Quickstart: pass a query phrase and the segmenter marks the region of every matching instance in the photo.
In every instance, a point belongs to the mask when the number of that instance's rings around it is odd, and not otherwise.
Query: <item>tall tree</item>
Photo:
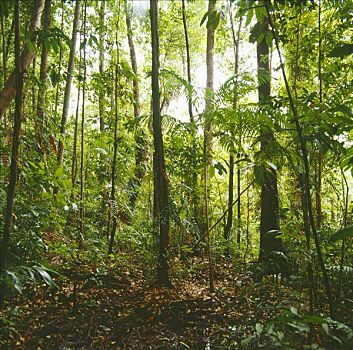
[[[260,260],[265,260],[270,257],[273,251],[283,251],[283,245],[282,240],[274,235],[267,233],[273,230],[279,230],[279,205],[277,179],[277,173],[263,164],[262,168],[263,176],[263,182],[261,188],[261,207],[260,230]],[[260,109],[264,111],[270,107],[270,100],[271,82],[269,78],[264,81],[259,77],[264,74],[270,76],[270,65],[269,46],[265,37],[269,33],[269,25],[265,16],[258,23],[261,32],[266,34],[261,41],[257,43],[257,49],[258,85],[258,96]],[[261,126],[260,133],[261,151],[262,162],[270,161],[273,156],[273,150],[275,139],[272,131],[269,127]]]
[[[15,69],[12,73],[7,80],[5,85],[3,89],[0,94],[0,117],[2,117],[6,111],[9,105],[13,99],[15,95],[17,83],[16,84],[18,71]],[[30,38],[34,41],[36,33],[40,27],[41,23],[41,19],[43,11],[44,5],[45,0],[36,0],[33,10],[30,26]],[[35,56],[36,52],[35,47],[25,44],[20,60],[20,71],[22,75],[27,72]]]
[[[16,80],[15,81],[14,91],[16,92],[15,101],[15,110],[13,131],[12,138],[12,148],[9,181],[7,189],[6,206],[4,226],[1,244],[0,273],[7,269],[8,262],[9,246],[12,225],[13,217],[15,193],[17,178],[19,158],[20,133],[22,117],[21,112],[23,81],[23,76],[24,72],[21,67],[20,46],[20,0],[15,0],[15,11],[14,15],[15,21],[15,70],[13,74]]]
[[[76,52],[76,45],[78,29],[80,14],[81,0],[76,0],[74,17],[73,21],[73,25],[71,43],[67,73],[65,90],[63,103],[63,107],[60,128],[60,132],[61,136],[59,142],[57,158],[59,165],[63,163],[64,144],[62,138],[64,137],[66,130],[66,126],[69,108],[71,93],[71,89],[73,74],[75,54]]]
[[[42,137],[41,135],[43,131],[44,106],[46,87],[47,70],[48,66],[48,50],[46,45],[42,42],[42,49],[40,67],[40,75],[39,79],[40,83],[39,88],[37,103],[37,116],[36,139],[37,145],[42,153],[45,153],[45,147],[42,143]],[[45,0],[44,13],[43,24],[43,28],[45,31],[49,30],[51,22],[51,12],[52,0]]]
[[[100,4],[99,13],[99,41],[100,45],[99,50],[99,71],[101,78],[103,77],[105,66],[104,47],[105,37],[104,39],[105,27],[105,12],[106,2],[105,0],[101,0]],[[104,131],[105,127],[104,108],[104,92],[100,89],[98,99],[99,97],[99,118],[100,132]]]
[[[232,4],[229,7],[229,14],[231,26],[233,43],[234,57],[234,74],[236,78],[234,86],[233,99],[233,109],[234,113],[237,113],[238,97],[238,82],[239,60],[240,33],[241,31],[242,17],[239,18],[239,22],[237,34],[235,31],[232,9]],[[234,187],[234,170],[235,166],[233,150],[231,150],[229,157],[229,169],[228,192],[228,209],[227,222],[224,229],[224,239],[229,240],[230,233],[233,225],[233,209]],[[241,207],[241,201],[240,194],[241,190],[240,173],[240,168],[238,165],[237,174],[237,181],[238,203],[237,202],[238,225],[240,225],[241,213],[240,209]],[[240,228],[238,227],[237,242],[239,245],[240,241]],[[240,134],[240,140],[239,144],[241,144],[241,131]],[[241,124],[237,127],[241,129]],[[236,136],[232,134],[232,138]]]
[[[85,151],[84,144],[85,118],[86,96],[86,91],[87,69],[87,62],[86,58],[87,46],[87,25],[86,27],[87,21],[87,0],[85,0],[84,3],[83,33],[83,41],[84,45],[83,52],[83,70],[82,93],[81,128],[81,140],[80,144],[81,148],[80,161],[80,226],[80,243],[82,244],[84,233],[84,180],[85,182],[84,173],[84,149]]]
[[[150,13],[151,27],[152,49],[152,98],[153,120],[154,158],[153,156],[154,166],[154,203],[155,223],[156,227],[159,232],[159,255],[157,273],[157,279],[159,284],[165,286],[171,286],[169,275],[168,246],[169,244],[169,213],[168,192],[167,177],[165,165],[164,154],[163,140],[161,124],[160,101],[159,78],[159,43],[158,20],[158,0],[150,0]]]
[[[140,92],[139,83],[136,53],[133,36],[132,26],[131,22],[132,18],[132,8],[128,5],[127,0],[125,0],[125,9],[126,19],[127,35],[132,69],[134,74],[133,81],[133,91],[134,101],[133,105],[134,111],[134,117],[136,124],[135,143],[136,141],[135,160],[135,167],[133,176],[129,182],[129,207],[133,212],[138,194],[139,188],[146,171],[147,147],[145,134],[140,125],[139,119],[141,112]]]
[[[206,88],[205,109],[204,132],[203,152],[204,162],[204,209],[203,207],[204,215],[204,232],[207,241],[207,245],[209,268],[209,288],[212,293],[214,290],[212,256],[211,252],[210,235],[209,210],[209,192],[208,188],[209,176],[209,168],[212,162],[212,125],[210,115],[213,108],[213,98],[212,94],[214,90],[214,57],[215,35],[215,31],[218,24],[219,18],[217,20],[217,13],[215,5],[217,0],[208,0],[208,18],[206,26],[207,28],[206,62]]]
[[[193,212],[195,222],[198,222],[197,207],[197,173],[195,168],[196,166],[196,154],[195,152],[197,148],[196,138],[196,134],[197,128],[194,117],[192,101],[192,94],[190,91],[188,94],[188,108],[190,125],[192,141],[192,147],[193,151],[191,155],[191,175],[192,177],[190,186],[191,190],[191,201]],[[187,73],[187,77],[188,83],[191,87],[192,82],[191,71],[191,60],[190,55],[189,36],[187,24],[185,0],[182,0],[182,18],[184,31],[185,43],[186,55]]]
[[[112,209],[115,208],[115,193],[116,169],[118,146],[118,121],[119,113],[118,115],[119,101],[118,97],[119,81],[120,76],[119,72],[120,54],[118,38],[119,31],[120,17],[120,0],[118,7],[117,26],[115,36],[116,53],[115,72],[114,99],[114,130],[113,157],[111,179],[111,205]],[[112,221],[112,226],[110,236],[108,252],[112,254],[115,237],[117,225],[117,213],[113,212],[111,217]]]

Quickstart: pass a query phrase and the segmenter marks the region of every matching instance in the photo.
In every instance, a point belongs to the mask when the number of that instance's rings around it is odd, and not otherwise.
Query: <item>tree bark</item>
[[[83,53],[83,76],[82,93],[81,128],[81,140],[80,144],[81,148],[80,161],[80,212],[79,235],[79,242],[81,246],[84,238],[84,183],[85,179],[84,174],[84,138],[85,132],[84,134],[85,118],[85,103],[86,91],[87,69],[86,54],[87,50],[86,45],[87,45],[86,38],[86,32],[87,10],[87,0],[85,0],[84,5],[83,31],[83,40],[84,44]]]
[[[61,165],[63,161],[64,144],[62,140],[65,134],[66,130],[66,126],[70,100],[71,93],[72,77],[73,77],[74,61],[76,49],[76,45],[78,28],[80,15],[81,0],[76,0],[74,17],[70,51],[69,58],[66,83],[64,96],[62,116],[61,120],[60,131],[61,137],[59,141],[58,152],[57,156],[58,164]]]
[[[325,289],[330,311],[330,315],[333,319],[335,316],[335,312],[331,286],[324,259],[321,247],[321,242],[316,227],[312,202],[311,203],[310,178],[310,170],[307,147],[301,124],[298,117],[298,112],[293,99],[284,67],[280,50],[278,37],[272,18],[270,9],[271,5],[271,0],[266,0],[265,4],[269,22],[270,23],[277,51],[279,56],[281,68],[289,101],[291,111],[293,115],[293,119],[295,123],[299,141],[299,146],[301,151],[302,161],[304,166],[303,181],[303,186],[302,190],[307,208],[308,221],[309,221],[311,233],[313,234],[318,260],[319,265],[323,275],[323,282]]]
[[[105,0],[101,0],[99,12],[99,40],[100,44],[99,55],[99,72],[102,80],[105,66],[104,57],[104,47],[105,17],[105,10],[106,2]],[[100,132],[103,132],[105,128],[104,107],[104,94],[100,89],[99,94],[99,118]]]
[[[233,99],[233,109],[236,113],[238,101],[237,88],[239,65],[239,55],[240,33],[241,29],[242,17],[239,18],[239,25],[238,30],[236,35],[235,32],[233,20],[232,8],[230,4],[229,10],[229,14],[231,26],[233,42],[234,56],[234,74],[236,77],[236,82],[234,86]],[[233,224],[233,209],[232,205],[234,196],[234,170],[235,166],[234,161],[234,156],[232,152],[230,152],[229,159],[229,168],[228,191],[228,209],[227,222],[224,231],[224,237],[227,242],[229,239]],[[240,170],[238,165],[237,178],[237,183],[238,197],[241,191],[240,174]],[[241,207],[241,198],[239,198],[237,207],[238,217],[238,225],[240,225],[241,213],[240,209]],[[237,238],[237,243],[240,244],[240,228],[238,227]],[[241,134],[240,137],[241,140]]]
[[[11,160],[10,169],[9,181],[7,189],[6,207],[4,225],[1,246],[0,271],[1,273],[7,269],[10,238],[12,226],[15,194],[17,179],[19,156],[20,135],[21,123],[22,119],[21,110],[23,83],[23,71],[21,66],[20,49],[20,0],[15,0],[15,7],[15,70],[13,74],[15,78],[15,84],[14,91],[16,91],[14,124],[13,128]],[[0,299],[0,306],[2,299],[2,294]]]
[[[43,129],[44,107],[45,95],[46,89],[45,82],[47,77],[48,57],[48,50],[44,42],[42,45],[42,49],[40,67],[40,76],[39,78],[40,82],[37,101],[37,119],[38,123],[36,127],[36,140],[40,150],[44,155],[46,151],[46,146],[43,145],[42,136]],[[51,10],[52,0],[45,0],[44,12],[43,27],[44,30],[48,30],[50,28],[51,20]]]
[[[190,126],[192,141],[192,145],[191,164],[191,174],[192,178],[190,182],[191,182],[191,202],[193,214],[195,222],[199,222],[198,213],[197,182],[196,161],[196,151],[197,147],[196,136],[197,127],[194,119],[192,101],[192,96],[190,93],[188,96],[188,107]],[[182,18],[184,31],[186,54],[187,76],[188,83],[191,87],[192,82],[191,71],[191,63],[189,42],[189,38],[187,25],[185,0],[182,0]]]
[[[7,80],[6,84],[0,94],[0,117],[4,116],[7,109],[13,99],[15,95],[17,83],[16,84],[17,78],[18,70],[15,69]],[[32,40],[34,40],[36,31],[40,28],[41,22],[41,17],[43,12],[44,4],[44,0],[36,0],[33,11],[31,20],[30,29],[30,36]],[[27,72],[34,58],[36,53],[34,49],[29,47],[25,43],[24,49],[21,55],[20,64],[20,71],[21,75]]]
[[[140,91],[138,77],[138,72],[136,54],[133,36],[131,20],[131,13],[132,9],[127,5],[127,0],[125,0],[125,5],[127,33],[131,64],[134,75],[133,84],[134,106],[134,118],[136,122],[136,129],[135,140],[136,144],[135,157],[135,167],[133,176],[129,182],[128,189],[129,187],[129,206],[131,211],[134,210],[140,186],[143,178],[146,172],[146,164],[148,152],[147,149],[147,143],[145,134],[139,123],[139,119],[141,111],[140,98]]]
[[[117,136],[118,128],[118,105],[119,101],[118,99],[119,77],[119,71],[120,53],[119,48],[118,37],[120,18],[120,0],[119,2],[117,26],[115,37],[115,42],[117,50],[117,55],[115,67],[115,75],[114,98],[114,133],[113,158],[111,178],[111,200],[112,216],[111,214],[112,222],[112,229],[110,235],[109,245],[108,249],[108,253],[112,253],[113,249],[116,231],[117,225],[117,214],[114,210],[115,206],[115,191],[116,169],[117,151],[118,145],[118,134]]]
[[[279,230],[279,206],[277,182],[277,173],[264,167],[264,182],[261,187],[261,207],[260,230],[260,252],[259,259],[265,261],[271,257],[273,251],[283,251],[283,244],[282,239],[266,234],[272,230]],[[261,150],[262,158],[271,161],[273,145],[275,141],[273,133],[271,129],[266,127],[261,127],[260,134]],[[258,75],[262,70],[270,73],[269,58],[269,47],[265,37],[261,42],[257,44],[257,57]],[[259,78],[258,94],[260,107],[264,108],[269,105],[270,94],[271,86],[270,79],[261,85]],[[263,18],[259,24],[262,31],[266,33],[270,30],[267,19]]]
[[[151,40],[152,38],[152,97],[153,119],[154,158],[154,219],[159,232],[159,253],[157,273],[157,280],[160,285],[170,287],[171,283],[169,277],[168,244],[169,246],[169,214],[168,191],[167,179],[164,156],[163,139],[161,125],[160,100],[159,81],[159,45],[158,22],[158,0],[150,0]]]

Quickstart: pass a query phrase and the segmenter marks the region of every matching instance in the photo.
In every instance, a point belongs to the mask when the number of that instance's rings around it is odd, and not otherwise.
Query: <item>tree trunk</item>
[[[326,292],[330,311],[330,315],[333,319],[335,316],[335,312],[331,286],[325,263],[321,248],[321,242],[316,227],[313,208],[311,200],[310,183],[310,170],[307,147],[301,124],[298,117],[298,112],[295,105],[289,85],[286,73],[284,69],[281,53],[279,47],[279,42],[275,27],[272,18],[270,10],[271,5],[271,1],[267,0],[265,4],[269,22],[271,26],[276,48],[279,56],[282,73],[284,79],[285,85],[289,100],[291,112],[292,112],[298,136],[303,165],[304,165],[303,183],[303,187],[302,189],[307,208],[307,213],[311,231],[313,235],[319,264],[323,275],[323,282]]]
[[[22,116],[21,115],[21,108],[23,84],[23,71],[21,66],[20,49],[20,0],[15,0],[15,12],[14,16],[15,20],[15,70],[13,74],[15,81],[14,91],[16,91],[15,104],[15,111],[12,142],[12,149],[10,169],[9,180],[7,190],[6,207],[4,225],[1,246],[0,273],[3,273],[7,269],[10,238],[13,218],[14,204],[15,192],[17,180],[19,157],[20,133]],[[2,294],[0,300],[0,306],[2,301]]]
[[[231,26],[233,42],[234,56],[234,74],[236,77],[236,82],[234,86],[233,99],[233,109],[236,113],[238,100],[237,92],[237,88],[239,65],[239,55],[240,33],[241,29],[242,17],[239,18],[239,27],[236,36],[234,27],[232,9],[230,5],[229,10],[229,14]],[[232,151],[229,156],[229,169],[228,192],[228,212],[227,221],[224,232],[224,237],[227,242],[229,239],[233,224],[233,206],[232,206],[234,195],[234,156]],[[237,205],[238,211],[238,227],[240,224],[240,222],[241,210],[240,212],[241,199],[239,196],[241,191],[240,184],[240,170],[238,165],[237,177],[238,203]],[[238,228],[237,243],[240,244],[240,231],[239,226]]]
[[[86,37],[86,32],[87,10],[87,1],[85,1],[84,4],[83,32],[83,40],[84,44],[83,53],[83,74],[82,97],[82,102],[81,125],[81,142],[80,147],[81,145],[80,164],[80,211],[79,238],[79,242],[82,246],[84,234],[84,180],[85,182],[84,173],[84,137],[85,115],[85,107],[86,87],[87,73],[86,50],[87,52],[86,44],[87,46]]]
[[[5,85],[3,89],[0,94],[0,117],[4,116],[5,113],[9,105],[13,99],[15,95],[17,83],[16,84],[17,78],[18,70],[15,69],[7,80]],[[36,0],[31,20],[30,29],[30,36],[33,41],[35,33],[40,27],[41,21],[42,12],[43,14],[44,2],[46,0]],[[36,53],[34,49],[25,44],[24,49],[21,55],[20,64],[20,71],[21,75],[27,72],[31,64]]]
[[[105,22],[105,10],[106,2],[105,0],[101,0],[99,12],[99,40],[100,44],[99,55],[99,71],[101,78],[102,79],[104,71],[104,53],[105,49],[104,46],[105,40],[104,42]],[[103,132],[105,128],[104,103],[104,94],[100,89],[99,94],[99,119],[100,131]]]
[[[277,175],[275,171],[269,171],[266,166],[264,170],[264,181],[261,187],[261,207],[260,230],[260,251],[259,260],[266,260],[271,257],[271,253],[275,251],[283,251],[283,246],[282,239],[266,234],[272,230],[279,230],[279,205],[277,183]],[[261,148],[262,158],[270,161],[273,145],[275,140],[272,130],[266,127],[261,127],[260,134]],[[258,72],[265,71],[270,73],[269,60],[269,47],[265,37],[261,42],[257,44],[257,60]],[[270,93],[271,84],[269,80],[261,84],[259,79],[258,93],[259,99],[259,106],[263,108],[269,105]],[[261,30],[265,33],[269,32],[268,21],[264,17],[260,24]]]
[[[132,69],[134,73],[133,85],[134,105],[134,118],[136,122],[136,129],[135,140],[136,144],[135,157],[135,167],[133,176],[129,182],[128,189],[129,187],[129,206],[131,211],[134,210],[140,186],[143,178],[146,172],[146,164],[148,152],[147,149],[147,143],[145,134],[139,123],[139,119],[141,111],[140,98],[140,93],[138,77],[138,72],[136,55],[131,22],[131,13],[132,9],[127,5],[127,0],[125,0],[126,23],[127,29],[127,35]]]
[[[316,210],[317,228],[320,230],[322,223],[322,212],[321,195],[322,181],[323,159],[323,153],[319,147],[318,154],[317,165],[316,188],[315,198],[316,200]],[[322,67],[323,62],[322,45],[321,20],[321,0],[319,0],[319,5],[318,28],[319,34],[318,53],[318,68],[319,90],[319,101],[320,105],[319,107],[320,113],[322,109],[323,95],[323,90]]]
[[[39,87],[37,103],[37,116],[36,137],[36,141],[40,151],[44,154],[46,153],[46,147],[43,143],[42,136],[43,129],[44,107],[45,96],[46,88],[46,84],[48,61],[48,50],[44,42],[42,45],[42,49],[40,67],[40,75],[39,79],[40,83]],[[50,28],[51,20],[51,8],[52,0],[45,0],[44,12],[43,27],[44,30],[48,30]]]
[[[69,109],[69,105],[70,101],[72,80],[73,76],[74,62],[78,28],[79,23],[80,13],[81,0],[76,0],[72,34],[71,43],[67,73],[66,83],[64,96],[62,116],[61,120],[60,131],[61,136],[59,141],[58,152],[57,156],[58,164],[61,165],[63,161],[64,144],[62,138],[65,136],[67,119]]]
[[[150,0],[150,13],[151,27],[152,49],[152,97],[153,119],[154,158],[154,217],[159,233],[159,255],[157,273],[157,280],[160,285],[170,287],[171,283],[169,277],[168,244],[169,246],[169,214],[168,191],[167,179],[164,156],[163,139],[161,125],[160,100],[159,81],[159,45],[158,22],[158,0]]]
[[[198,203],[197,192],[197,182],[196,161],[196,152],[197,146],[196,137],[197,127],[194,119],[192,101],[192,96],[191,92],[188,96],[188,106],[190,126],[192,141],[192,145],[191,164],[191,175],[192,177],[190,186],[191,188],[191,202],[193,214],[195,222],[198,222],[199,220],[197,212]],[[184,32],[186,53],[187,77],[189,85],[193,84],[192,83],[191,72],[191,65],[190,52],[188,31],[187,24],[186,15],[185,0],[182,0],[182,17]]]
[[[111,212],[112,226],[109,243],[108,253],[112,253],[113,249],[116,231],[117,225],[117,214],[118,213],[114,212],[115,206],[115,191],[116,169],[117,152],[118,144],[118,137],[117,133],[118,123],[118,105],[119,101],[118,99],[119,77],[119,71],[120,53],[119,48],[118,37],[120,18],[120,0],[119,2],[117,26],[115,37],[115,42],[117,50],[117,55],[115,67],[115,75],[114,98],[114,133],[113,158],[111,178]]]

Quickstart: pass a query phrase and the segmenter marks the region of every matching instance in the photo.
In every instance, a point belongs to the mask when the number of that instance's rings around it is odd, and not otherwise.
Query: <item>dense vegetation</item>
[[[353,183],[353,0],[171,0],[167,1],[95,0],[1,0],[0,164],[1,170],[0,348],[38,349],[353,349],[353,260],[352,243],[353,199],[350,189]]]

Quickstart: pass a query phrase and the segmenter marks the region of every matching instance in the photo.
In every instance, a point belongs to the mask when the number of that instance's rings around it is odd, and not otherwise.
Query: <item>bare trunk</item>
[[[234,58],[234,74],[236,77],[236,83],[234,84],[233,101],[233,110],[236,111],[237,109],[238,98],[237,93],[237,88],[239,65],[239,55],[240,33],[241,29],[242,17],[239,18],[239,25],[237,35],[235,33],[233,18],[232,8],[230,5],[229,10],[229,14],[231,26],[233,42]],[[232,151],[229,156],[229,168],[228,191],[228,210],[227,223],[225,227],[224,233],[224,237],[228,242],[230,235],[233,225],[233,209],[232,205],[234,196],[234,156]],[[238,197],[239,197],[237,209],[238,209],[238,217],[237,243],[240,244],[240,221],[241,213],[240,209],[241,203],[241,199],[239,196],[241,191],[240,184],[240,170],[238,164],[237,179],[238,179],[237,183]]]
[[[138,72],[136,55],[131,22],[131,13],[132,9],[127,5],[127,0],[125,0],[126,23],[127,29],[127,35],[129,47],[131,64],[134,75],[133,84],[134,106],[134,118],[137,123],[135,139],[136,144],[135,157],[135,167],[133,176],[129,183],[129,206],[132,212],[134,210],[140,186],[146,171],[146,163],[148,154],[146,137],[144,132],[139,123],[138,119],[141,113],[140,98],[140,93],[138,77]]]
[[[330,282],[321,248],[321,242],[316,227],[311,199],[310,186],[310,170],[306,142],[304,137],[302,127],[299,121],[298,114],[291,92],[282,60],[282,56],[280,52],[278,37],[272,19],[271,13],[270,11],[271,1],[267,0],[265,3],[269,22],[271,26],[276,46],[277,51],[279,55],[281,67],[286,89],[288,95],[290,106],[297,131],[304,169],[303,184],[303,193],[307,207],[307,211],[311,232],[313,235],[318,259],[319,265],[323,274],[323,281],[325,288],[329,306],[331,318],[334,318],[335,312]]]
[[[42,50],[40,66],[40,75],[39,79],[40,83],[39,87],[37,103],[37,116],[36,137],[36,141],[40,151],[44,154],[46,153],[46,147],[43,143],[42,136],[43,129],[44,107],[46,88],[45,82],[47,77],[48,57],[48,50],[46,45],[42,44]],[[52,0],[45,0],[44,12],[43,29],[47,31],[50,27],[51,21],[51,4]]]
[[[60,131],[61,136],[59,142],[57,158],[59,166],[63,161],[64,144],[62,138],[65,136],[67,119],[68,115],[71,92],[71,88],[73,75],[75,53],[76,51],[76,46],[78,27],[79,23],[80,13],[81,0],[76,0],[72,34],[70,52],[67,72],[67,76],[64,96],[62,116],[61,120]]]
[[[105,20],[105,11],[106,1],[102,0],[100,4],[99,17],[99,40],[100,44],[99,55],[99,71],[101,78],[103,75],[105,66],[104,57],[104,46],[105,40],[104,42]],[[104,94],[100,89],[99,94],[99,117],[100,131],[103,132],[105,128],[104,103]]]
[[[195,222],[198,222],[199,218],[197,212],[198,212],[197,183],[196,160],[196,148],[197,150],[196,135],[197,127],[194,119],[192,101],[192,95],[193,94],[189,93],[188,98],[188,107],[190,123],[191,134],[192,140],[192,146],[193,152],[191,156],[191,174],[192,178],[190,182],[191,182],[191,201],[193,214]],[[187,77],[189,85],[193,84],[192,83],[191,72],[191,65],[190,52],[188,31],[187,24],[186,15],[185,0],[182,0],[182,16],[184,31],[185,42],[186,54],[186,59]]]
[[[117,57],[115,67],[115,75],[114,98],[114,133],[113,158],[111,178],[111,203],[112,213],[111,217],[112,221],[112,228],[110,236],[109,244],[108,253],[112,253],[113,249],[116,231],[117,225],[117,214],[114,210],[115,200],[115,191],[116,169],[117,152],[118,144],[118,137],[117,133],[118,123],[118,105],[119,101],[118,99],[119,77],[119,71],[120,53],[118,43],[118,38],[120,18],[120,0],[119,2],[118,17],[117,22],[117,26],[115,36],[115,42],[117,50]]]
[[[87,52],[86,45],[87,45],[86,40],[86,32],[87,10],[87,0],[84,3],[84,8],[83,31],[83,40],[85,44],[83,50],[83,75],[82,98],[82,103],[81,126],[81,144],[80,167],[80,209],[79,242],[82,246],[84,234],[84,183],[85,179],[84,174],[84,137],[85,115],[85,108],[86,86],[87,73],[86,50]]]
[[[169,261],[168,256],[169,234],[169,213],[168,192],[167,177],[165,165],[164,154],[163,139],[161,125],[160,100],[159,81],[159,45],[158,22],[158,0],[150,0],[151,38],[152,36],[152,97],[153,119],[154,158],[154,218],[159,231],[159,255],[157,273],[157,280],[160,285],[170,287],[171,283],[169,277]]]
[[[20,134],[22,116],[21,115],[21,108],[23,84],[23,73],[21,69],[20,48],[20,1],[16,0],[15,3],[15,66],[14,77],[16,77],[14,90],[16,91],[15,106],[15,111],[12,142],[12,149],[9,180],[7,190],[6,207],[4,225],[1,246],[0,273],[2,273],[7,269],[10,238],[12,226],[15,194],[17,179],[19,156]],[[2,286],[0,286],[0,307],[2,302]]]

